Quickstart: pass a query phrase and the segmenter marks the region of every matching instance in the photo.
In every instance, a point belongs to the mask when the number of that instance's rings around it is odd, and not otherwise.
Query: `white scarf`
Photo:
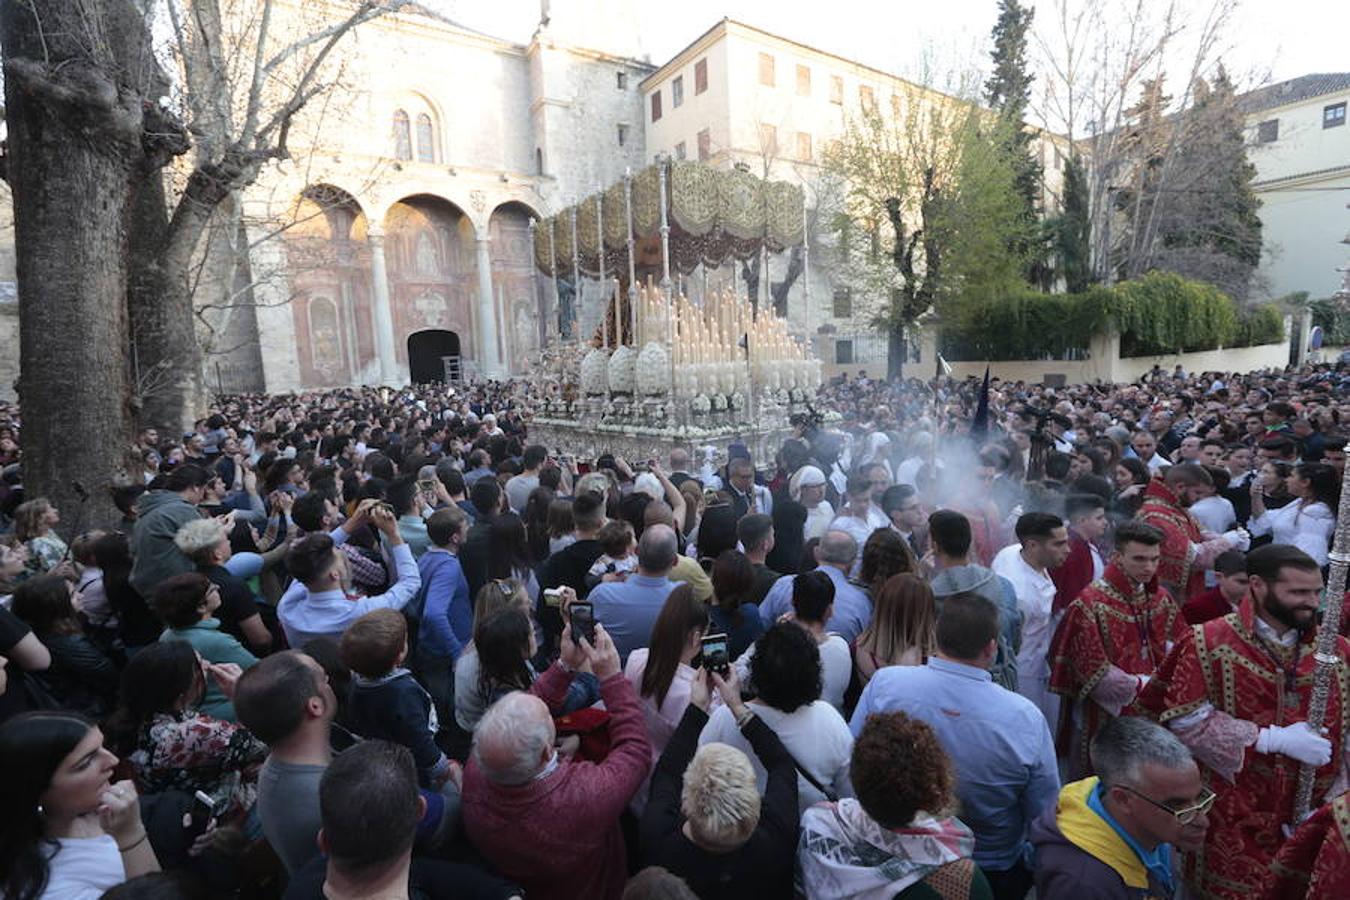
[[[970,829],[954,817],[938,819],[921,812],[906,829],[885,829],[869,817],[856,799],[846,798],[834,803],[818,803],[802,815],[798,859],[807,900],[888,900],[944,865],[973,855],[974,837]]]

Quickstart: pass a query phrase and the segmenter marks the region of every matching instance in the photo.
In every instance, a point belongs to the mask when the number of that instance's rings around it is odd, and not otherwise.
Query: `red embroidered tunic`
[[[1197,563],[1197,548],[1203,539],[1199,526],[1187,510],[1182,507],[1176,496],[1159,474],[1145,487],[1144,500],[1136,518],[1160,530],[1164,534],[1158,578],[1164,584],[1175,587],[1177,601],[1181,603],[1204,590],[1204,571]]]
[[[1300,763],[1284,754],[1257,754],[1254,745],[1258,727],[1290,724],[1307,719],[1315,666],[1311,629],[1295,646],[1285,647],[1256,635],[1252,600],[1248,596],[1235,612],[1190,629],[1142,694],[1141,703],[1156,712],[1160,721],[1171,726],[1194,752],[1206,785],[1218,795],[1202,851],[1186,855],[1186,878],[1205,897],[1249,900],[1268,885],[1270,863],[1283,842],[1282,826],[1291,822]],[[1314,802],[1322,802],[1342,764],[1346,737],[1343,710],[1350,694],[1349,643],[1342,637],[1339,648],[1340,664],[1332,684],[1324,724],[1332,744],[1331,762],[1316,772]],[[1230,719],[1213,721],[1213,729],[1179,721],[1207,705]]]
[[[1101,579],[1085,587],[1068,608],[1055,633],[1049,654],[1051,665],[1050,689],[1076,702],[1077,723],[1061,718],[1061,742],[1072,734],[1072,746],[1068,748],[1070,758],[1080,760],[1086,767],[1088,746],[1107,716],[1141,714],[1128,683],[1116,688],[1117,702],[1098,688],[1114,687],[1102,684],[1114,668],[1125,675],[1153,677],[1173,646],[1184,637],[1186,626],[1175,601],[1155,582],[1135,587],[1118,565],[1108,564]],[[1117,674],[1114,681],[1126,681]]]
[[[1264,895],[1264,900],[1341,900],[1350,895],[1350,792],[1346,792],[1322,807],[1295,832],[1281,847],[1272,865],[1273,878]]]

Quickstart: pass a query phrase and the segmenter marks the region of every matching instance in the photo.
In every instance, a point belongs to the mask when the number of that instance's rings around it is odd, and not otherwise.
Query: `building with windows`
[[[1263,226],[1262,288],[1274,299],[1305,290],[1311,299],[1329,298],[1342,284],[1337,268],[1344,265],[1344,240],[1350,227],[1345,205],[1350,201],[1350,129],[1347,125],[1347,106],[1350,102],[1350,72],[1306,75],[1249,92],[1240,98],[1249,134],[1248,155],[1257,172],[1253,187],[1262,204],[1259,213]]]
[[[203,279],[198,302],[212,309],[215,343],[205,369],[210,388],[276,392],[445,378],[447,362],[466,375],[523,374],[540,347],[559,332],[552,283],[536,274],[530,258],[529,221],[553,214],[664,154],[722,165],[744,164],[760,175],[806,185],[811,277],[797,275],[786,297],[794,332],[815,336],[820,356],[833,367],[884,366],[886,339],[869,326],[869,303],[836,276],[828,228],[815,219],[822,157],[851,114],[908,96],[953,103],[952,99],[871,67],[725,18],[659,68],[644,58],[637,0],[541,0],[539,25],[527,44],[484,34],[415,4],[364,23],[340,45],[332,89],[304,109],[291,132],[290,158],[268,167],[240,199],[240,221],[226,223],[224,242],[239,255],[221,268],[231,281]],[[17,328],[7,193],[0,185],[0,391],[8,395],[17,367]],[[350,15],[351,7],[335,0],[275,0],[272,33],[293,39]],[[599,323],[599,287],[583,280],[574,303],[582,335]],[[795,262],[789,253],[769,257],[768,281],[781,284]],[[1055,208],[1059,166],[1043,155],[1047,173],[1046,207]],[[709,288],[745,283],[727,266],[709,274]],[[703,279],[683,278],[680,289],[697,298]]]
[[[960,103],[951,96],[835,54],[791,40],[736,20],[722,19],[642,81],[648,158],[660,153],[695,158],[724,166],[742,165],[758,176],[801,183],[806,191],[811,273],[798,275],[787,295],[787,314],[796,332],[810,334],[829,371],[866,367],[884,374],[887,338],[870,325],[876,299],[857,296],[836,262],[834,229],[817,215],[822,191],[830,190],[823,168],[825,153],[845,132],[847,121],[867,111],[901,120],[910,105]],[[1049,139],[1037,139],[1046,175],[1042,206],[1053,213],[1059,206],[1066,144]],[[779,285],[793,264],[788,253],[769,257],[769,281]],[[910,360],[919,352],[916,334]],[[717,272],[715,277],[728,280],[730,272]]]

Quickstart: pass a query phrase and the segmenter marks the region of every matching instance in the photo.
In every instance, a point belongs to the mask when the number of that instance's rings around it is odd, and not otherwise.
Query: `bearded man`
[[[1338,638],[1338,669],[1334,677],[1320,734],[1306,723],[1315,670],[1314,633],[1322,586],[1321,570],[1313,559],[1294,546],[1274,544],[1248,554],[1249,593],[1235,612],[1191,628],[1144,691],[1142,702],[1192,750],[1208,787],[1218,795],[1203,849],[1186,855],[1185,876],[1198,895],[1223,900],[1244,900],[1259,895],[1270,879],[1270,865],[1293,822],[1296,787],[1301,764],[1315,766],[1314,802],[1321,804],[1346,763],[1343,718],[1350,682],[1346,664],[1350,642]]]
[[[1220,553],[1230,549],[1245,549],[1249,542],[1244,532],[1234,530],[1221,535],[1203,532],[1188,508],[1213,487],[1212,479],[1202,466],[1184,464],[1172,466],[1155,476],[1146,488],[1137,519],[1163,532],[1163,537],[1158,579],[1180,605],[1205,590],[1205,572]]]

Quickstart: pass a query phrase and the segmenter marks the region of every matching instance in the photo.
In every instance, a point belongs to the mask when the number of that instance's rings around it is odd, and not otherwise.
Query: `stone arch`
[[[492,279],[500,336],[500,359],[507,372],[517,375],[525,372],[534,356],[543,344],[546,335],[544,325],[549,319],[545,293],[541,291],[532,255],[529,234],[529,222],[539,218],[538,213],[528,205],[518,200],[508,200],[495,207],[489,217],[488,232],[491,242]]]
[[[481,360],[474,306],[477,280],[473,225],[468,216],[455,203],[434,194],[410,194],[390,205],[384,215],[385,253],[396,351],[402,363],[408,363],[408,335],[429,329],[450,331],[460,335],[464,355]]]
[[[370,254],[367,242],[368,220],[359,202],[347,191],[330,183],[310,184],[296,197],[288,227],[281,235],[286,254],[301,384],[306,387],[323,387],[353,383],[375,359],[372,327]]]

